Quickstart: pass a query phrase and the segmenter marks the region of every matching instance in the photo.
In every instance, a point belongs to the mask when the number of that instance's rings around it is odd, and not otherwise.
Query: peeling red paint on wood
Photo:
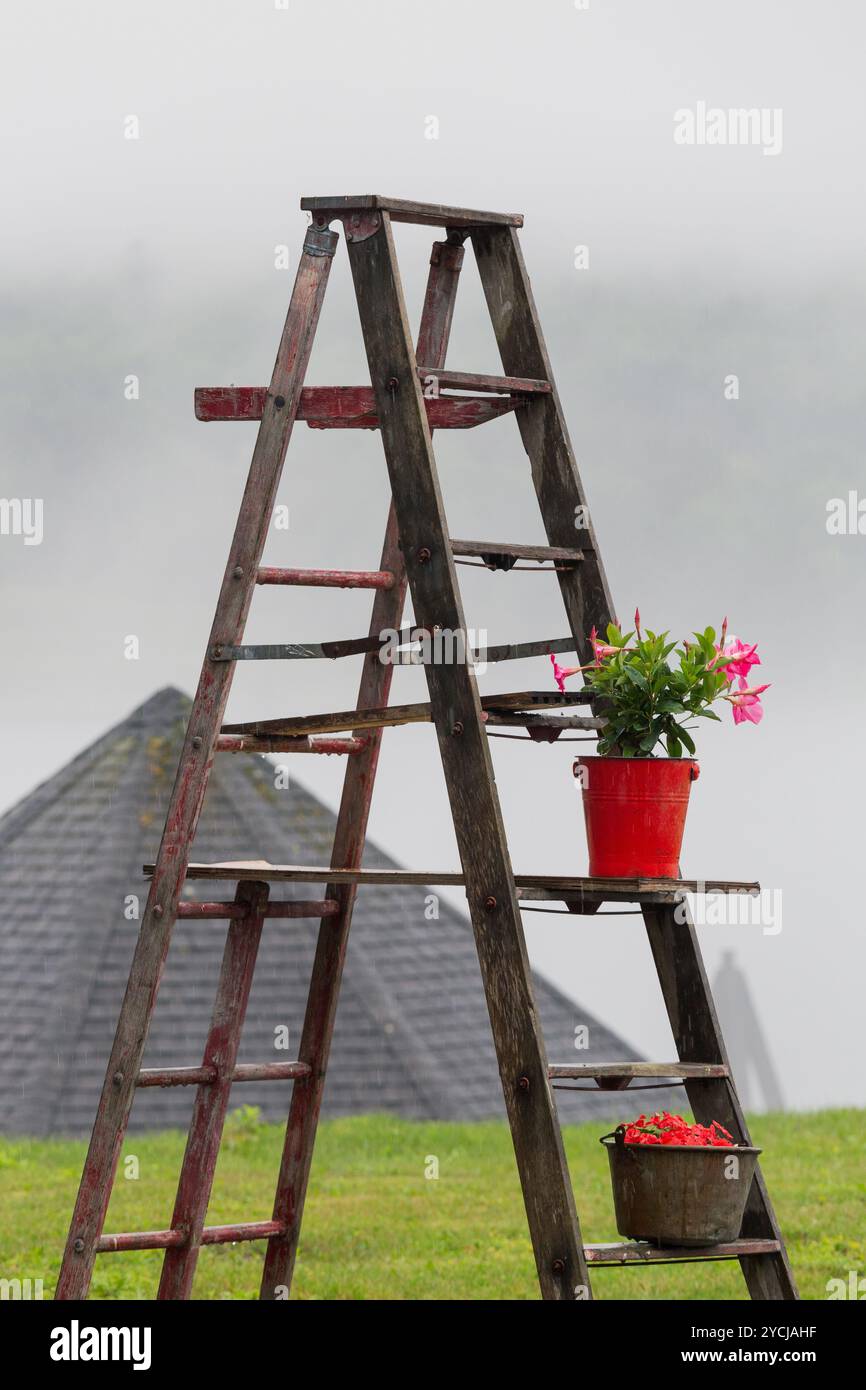
[[[306,421],[311,428],[330,429],[379,429],[379,420],[372,387],[347,387],[307,387],[302,391],[297,418]],[[425,399],[429,427],[433,429],[461,429],[472,428],[518,408],[524,403],[524,397],[478,397],[442,396]],[[227,421],[253,421],[261,418],[268,391],[266,387],[200,387],[195,389],[195,416],[202,422]]]
[[[256,583],[263,585],[280,585],[362,589],[392,589],[396,578],[390,571],[354,571],[327,569],[320,570],[308,569],[293,569],[270,567],[259,567]]]

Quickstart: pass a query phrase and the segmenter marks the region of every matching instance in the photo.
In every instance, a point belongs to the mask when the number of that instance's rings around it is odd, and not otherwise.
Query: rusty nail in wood
[[[122,1085],[124,1079],[122,1071],[117,1071],[113,1076],[113,1084],[118,1087]]]
[[[79,1254],[84,1252],[85,1248],[85,1241],[80,1237],[75,1239],[73,1246],[74,1251]]]
[[[484,905],[485,910],[489,912],[495,910],[497,903],[497,899],[491,895],[485,898]]]
[[[281,395],[277,395],[274,400],[274,404],[277,409],[282,409],[285,405],[285,398]]]
[[[558,1275],[565,1273],[566,1267],[565,1259],[557,1258],[552,1262],[552,1272]]]
[[[239,565],[234,568],[233,572],[233,576],[235,579],[239,579],[243,578],[244,572],[243,567]]]
[[[417,552],[416,558],[420,564],[428,564],[431,558],[431,550],[427,547],[421,547]]]
[[[197,750],[201,748],[203,741],[201,736],[195,736],[192,741],[192,745],[193,749]]]
[[[152,910],[152,915],[158,918],[162,918],[164,909],[161,904],[156,904]]]
[[[399,386],[399,379],[393,376],[387,381],[388,389],[392,392],[396,391]]]
[[[530,1089],[530,1082],[528,1077],[524,1075],[518,1079],[518,1089],[525,1092]]]
[[[451,730],[452,735],[459,736],[463,734],[464,728],[462,721],[456,721]]]
[[[221,656],[224,648],[220,645],[216,645],[212,651],[212,657],[215,659],[219,659]]]

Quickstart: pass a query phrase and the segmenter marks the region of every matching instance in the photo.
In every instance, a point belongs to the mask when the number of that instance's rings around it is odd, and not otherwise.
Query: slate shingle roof
[[[139,925],[125,915],[130,897],[147,895],[141,865],[155,855],[190,701],[178,691],[165,688],[0,819],[0,1130],[16,1134],[86,1134],[92,1123]],[[438,921],[425,919],[426,888],[365,886],[358,893],[323,1107],[328,1116],[388,1110],[410,1118],[475,1119],[504,1113],[498,1075],[470,924],[462,914],[440,901]],[[201,861],[248,858],[314,864],[329,862],[335,815],[301,786],[275,790],[272,765],[255,758],[228,756],[216,759],[192,856]],[[198,1065],[208,1027],[226,923],[178,921],[145,1054],[145,1066]],[[318,923],[311,920],[266,922],[240,1053],[240,1061],[288,1060],[296,1055]],[[541,977],[535,980],[538,1005],[551,1060],[574,1058],[574,1025],[589,1023],[591,1047],[579,1060],[618,1060],[636,1055],[632,1049]],[[133,1131],[187,1124],[193,1088],[153,1089],[138,1093],[130,1126]],[[271,1082],[237,1086],[231,1104],[256,1104],[267,1119],[285,1118],[291,1083]],[[557,1093],[563,1119],[616,1115],[622,1103],[600,1092]],[[274,884],[273,897],[311,897],[322,891],[307,885]],[[375,845],[367,845],[366,866],[397,867]],[[184,889],[190,899],[213,898],[214,885],[196,881]],[[275,1051],[276,1029],[289,1027],[289,1051]]]

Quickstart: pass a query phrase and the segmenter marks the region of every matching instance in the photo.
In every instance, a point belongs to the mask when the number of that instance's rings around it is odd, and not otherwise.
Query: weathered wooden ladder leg
[[[321,922],[298,1058],[312,1067],[311,1077],[294,1088],[272,1218],[284,1224],[286,1234],[270,1238],[263,1271],[261,1298],[288,1297],[294,1268],[344,962],[357,889],[355,885],[329,885],[325,896],[339,901],[340,913]],[[366,730],[367,745],[363,753],[348,761],[331,859],[332,867],[360,868],[383,729]],[[434,242],[415,358],[425,365],[444,366],[463,251],[462,244]],[[400,627],[405,602],[406,578],[393,502],[389,510],[380,568],[395,575],[393,588],[376,593],[369,635]],[[394,666],[380,661],[377,652],[365,657],[357,704],[359,710],[382,707],[388,702]]]
[[[186,1245],[166,1249],[158,1295],[159,1300],[184,1300],[190,1296],[232,1085],[232,1081],[264,922],[264,913],[269,897],[269,884],[250,880],[238,885],[235,901],[247,905],[247,916],[229,923],[210,1031],[205,1045],[202,1065],[216,1069],[216,1081],[198,1086],[179,1181],[170,1229],[186,1232]]]
[[[572,633],[583,661],[590,658],[587,635],[594,625],[602,632],[614,615],[609,591],[543,337],[516,230],[492,227],[473,230],[472,241],[505,373],[547,379],[553,390],[527,403],[517,416],[547,534],[551,545],[576,545],[584,550],[584,562],[572,570],[560,569],[559,581]],[[681,1062],[728,1062],[694,927],[684,907],[644,907],[644,918],[679,1057]],[[740,1263],[752,1298],[796,1299],[796,1288],[784,1244],[759,1168],[754,1179],[741,1235],[780,1241],[779,1254],[741,1257]],[[686,1089],[694,1115],[704,1124],[719,1119],[741,1142],[750,1143],[747,1127],[730,1077],[687,1080]]]
[[[602,633],[613,616],[612,599],[586,505],[586,500],[547,352],[516,229],[494,227],[473,229],[471,240],[505,372],[510,375],[531,374],[549,382],[551,391],[528,401],[517,414],[518,425],[531,468],[531,474],[548,540],[551,545],[581,548],[585,556],[580,566],[558,568],[558,580],[571,631],[582,661],[592,658],[588,635],[595,624]]]
[[[330,230],[308,229],[253,455],[206,654],[182,750],[158,856],[87,1155],[55,1295],[59,1299],[85,1298],[135,1090],[150,1022],[169,945],[180,892],[226,706],[234,664],[212,660],[215,649],[241,642],[318,320],[338,236]]]
[[[683,1062],[697,1060],[729,1064],[695,928],[685,903],[675,906],[643,906],[644,920],[679,1058]],[[778,1240],[779,1252],[761,1257],[745,1256],[739,1260],[751,1299],[792,1300],[799,1296],[785,1246],[761,1172],[757,1166],[743,1221],[742,1236]],[[740,1143],[752,1143],[731,1075],[726,1078],[686,1081],[686,1093],[697,1121],[707,1124],[718,1119]]]
[[[559,1125],[548,1080],[547,1061],[537,1018],[517,896],[474,673],[466,656],[466,630],[426,416],[410,338],[388,212],[382,211],[374,231],[348,246],[364,338],[417,624],[431,633],[438,628],[464,648],[463,660],[426,664],[426,676],[464,874],[467,896],[542,1293],[546,1299],[589,1297],[587,1269]]]

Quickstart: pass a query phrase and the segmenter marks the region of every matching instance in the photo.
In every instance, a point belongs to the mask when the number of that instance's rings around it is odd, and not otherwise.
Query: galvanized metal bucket
[[[665,1246],[695,1247],[735,1241],[738,1237],[760,1149],[746,1146],[727,1147],[650,1144],[625,1144],[621,1130],[601,1137],[609,1156],[617,1231],[626,1238],[646,1241]]]

